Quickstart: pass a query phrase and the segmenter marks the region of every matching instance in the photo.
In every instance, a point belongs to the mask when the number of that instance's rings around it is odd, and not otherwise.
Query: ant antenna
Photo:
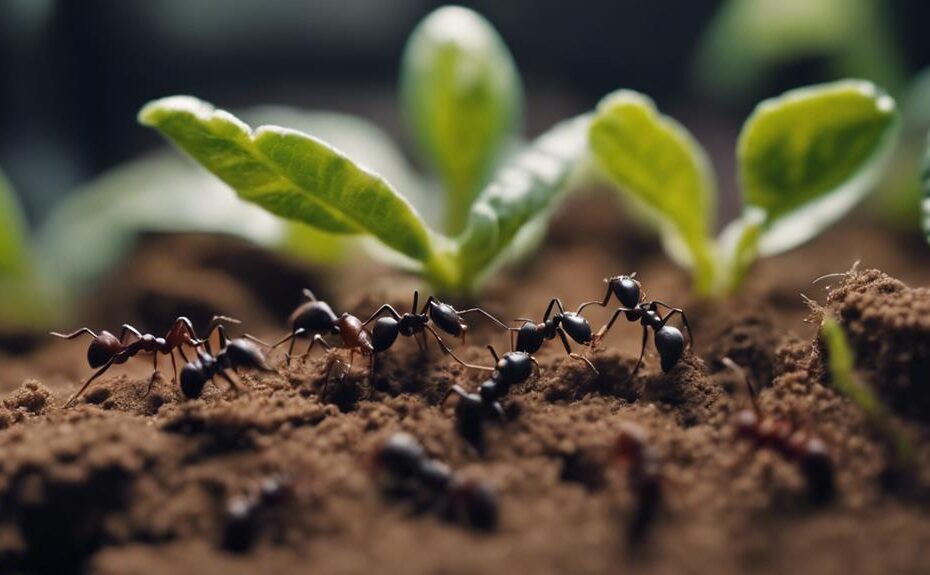
[[[748,375],[744,369],[729,357],[723,357],[721,361],[727,368],[735,372],[744,382],[748,391],[750,399],[754,410],[758,416],[760,412],[756,397],[756,391]]]
[[[313,292],[308,288],[304,288],[302,291],[303,294],[309,301],[313,302],[318,300],[317,299]]]
[[[848,271],[844,272],[839,272],[827,274],[821,276],[812,281],[812,284],[816,284],[822,280],[837,277],[845,277],[857,271],[858,267],[862,260],[856,260]]]
[[[492,345],[488,345],[486,346],[489,351],[494,359],[495,364],[500,361],[498,355]]]
[[[417,313],[418,303],[419,299],[419,295],[418,290],[415,290],[413,296],[412,313],[415,314]]]

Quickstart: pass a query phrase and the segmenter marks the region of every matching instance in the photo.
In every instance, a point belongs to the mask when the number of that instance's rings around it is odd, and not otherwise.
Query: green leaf
[[[28,243],[27,236],[28,230],[20,204],[12,188],[2,172],[0,172],[0,278],[6,279],[13,278],[20,278],[27,274],[29,269]]]
[[[512,139],[522,119],[522,85],[513,60],[505,44],[487,20],[468,8],[448,6],[434,11],[419,24],[410,37],[402,60],[401,77],[401,98],[404,111],[422,154],[439,175],[447,193],[447,233],[459,233],[464,226],[470,205],[491,173],[507,143]]]
[[[464,232],[458,239],[458,257],[463,276],[462,282],[477,281],[499,260],[507,257],[510,248],[521,245],[518,236],[531,233],[540,220],[548,217],[569,182],[574,169],[587,153],[587,134],[591,115],[583,115],[558,124],[532,142],[527,148],[505,164],[481,193],[470,210],[468,224]]]
[[[764,214],[764,230],[759,239],[759,255],[770,255],[791,249],[809,240],[851,210],[876,183],[894,147],[899,129],[898,113],[894,100],[868,81],[845,80],[838,82],[793,90],[759,104],[744,126],[738,142],[737,156],[745,206],[749,210],[761,210]]]
[[[262,126],[254,131],[231,114],[192,97],[176,96],[151,102],[140,111],[139,119],[142,124],[154,127],[235,190],[244,199],[257,204],[274,214],[305,223],[326,232],[341,234],[368,234],[409,258],[430,265],[436,256],[430,232],[412,206],[381,177],[354,163],[342,153],[320,140],[296,131],[274,126]]]
[[[712,230],[716,201],[716,186],[711,167],[703,150],[687,130],[673,119],[659,113],[654,103],[647,96],[628,90],[621,90],[605,97],[601,102],[590,128],[590,144],[593,155],[610,180],[656,220],[668,243],[677,243],[685,245],[695,272],[696,290],[705,295],[713,289],[715,254],[708,239]]]

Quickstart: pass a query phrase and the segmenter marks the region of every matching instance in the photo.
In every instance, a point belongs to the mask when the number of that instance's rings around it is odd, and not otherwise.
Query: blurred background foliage
[[[398,76],[405,42],[418,21],[442,3],[424,0],[139,0],[0,0],[0,165],[22,204],[22,219],[16,207],[3,206],[8,220],[33,230],[32,248],[71,283],[82,286],[129,248],[135,229],[229,228],[235,220],[238,233],[261,244],[289,247],[313,244],[311,257],[324,258],[346,248],[319,237],[313,242],[293,242],[295,235],[308,234],[241,203],[207,174],[176,154],[166,155],[158,135],[135,124],[135,113],[144,102],[166,94],[189,93],[220,104],[255,122],[273,122],[313,131],[384,174],[434,222],[441,217],[435,204],[435,183],[416,178],[417,162],[398,107]],[[732,148],[740,124],[756,101],[796,86],[853,76],[874,80],[898,98],[904,108],[905,136],[877,201],[896,226],[916,229],[917,167],[930,122],[930,71],[930,43],[925,32],[930,6],[925,0],[593,0],[573,5],[557,0],[482,1],[461,3],[488,17],[510,49],[525,84],[525,136],[532,138],[557,121],[590,110],[603,94],[626,87],[651,95],[662,109],[679,118],[705,143],[721,177],[721,215],[724,222],[738,210]],[[206,189],[194,210],[185,201],[193,187]],[[84,248],[98,255],[89,265],[72,255]],[[285,106],[256,109],[265,103]]]

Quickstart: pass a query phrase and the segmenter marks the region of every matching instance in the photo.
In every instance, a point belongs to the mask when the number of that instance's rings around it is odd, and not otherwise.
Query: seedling
[[[290,129],[265,125],[254,130],[229,113],[189,96],[175,96],[151,102],[139,112],[140,123],[153,127],[235,190],[242,199],[258,204],[274,214],[301,222],[326,233],[345,236],[371,236],[394,253],[391,259],[422,274],[439,292],[472,293],[495,267],[525,251],[534,242],[579,159],[586,155],[589,115],[560,123],[501,165],[502,155],[520,123],[522,92],[512,58],[495,31],[483,18],[465,8],[445,7],[429,15],[412,34],[402,65],[402,99],[418,145],[446,188],[447,215],[443,234],[433,230],[421,214],[428,206],[415,207],[380,175],[368,170],[322,140]]]
[[[518,385],[528,379],[532,373],[532,368],[536,361],[530,354],[522,351],[510,351],[500,358],[491,345],[487,346],[494,360],[494,367],[486,367],[459,362],[467,367],[492,372],[490,378],[480,385],[478,393],[469,393],[462,387],[456,384],[448,390],[441,403],[444,403],[453,393],[460,398],[455,410],[458,432],[480,451],[484,449],[484,420],[494,417],[501,422],[506,422],[506,414],[500,402],[514,385]]]
[[[714,296],[738,290],[755,258],[788,251],[810,240],[853,208],[876,183],[897,139],[899,124],[895,101],[869,81],[848,80],[797,89],[760,103],[744,125],[736,149],[744,203],[742,216],[725,228],[716,242],[712,239],[717,194],[715,180],[705,153],[685,128],[672,119],[660,114],[649,97],[625,89],[610,95],[601,102],[590,127],[590,148],[607,179],[657,224],[666,249],[675,261],[692,269],[695,291],[702,296]]]
[[[685,345],[684,337],[679,329],[666,323],[676,314],[680,316],[688,333],[689,347],[693,346],[693,337],[687,317],[683,310],[676,308],[657,300],[646,300],[644,292],[634,273],[630,275],[620,275],[605,279],[607,290],[602,301],[586,302],[579,307],[579,314],[586,306],[595,305],[606,307],[613,294],[621,305],[615,311],[611,318],[593,337],[593,345],[597,344],[607,333],[621,314],[625,314],[626,319],[631,322],[639,321],[643,327],[642,336],[641,353],[634,369],[631,373],[630,378],[634,377],[642,365],[650,327],[653,331],[655,346],[660,356],[662,369],[667,373],[675,366],[683,354]],[[668,311],[662,316],[659,310],[660,306]]]
[[[530,319],[522,318],[516,320],[524,323],[518,328],[510,328],[512,337],[516,333],[516,342],[511,344],[515,351],[531,354],[539,350],[545,341],[551,341],[558,335],[567,354],[573,359],[584,362],[593,373],[599,373],[593,364],[586,358],[572,351],[568,337],[581,345],[590,346],[592,342],[592,331],[588,320],[580,315],[581,308],[576,312],[566,312],[562,303],[558,298],[553,298],[550,302],[540,324]],[[552,314],[554,306],[558,306],[558,313]]]
[[[790,422],[762,414],[757,402],[754,389],[745,371],[729,358],[723,358],[723,363],[743,380],[750,396],[753,409],[740,411],[736,417],[735,423],[738,436],[751,442],[757,448],[767,448],[777,452],[787,459],[797,463],[806,480],[811,501],[816,504],[824,504],[829,502],[835,494],[834,466],[828,450],[823,441],[809,432],[798,428]]]
[[[619,465],[626,465],[628,486],[636,498],[635,509],[627,528],[627,539],[632,544],[637,544],[642,541],[656,516],[662,501],[662,477],[661,472],[662,458],[658,451],[649,442],[644,428],[632,423],[624,423],[614,443],[613,455]]]
[[[463,478],[454,473],[447,465],[429,458],[425,451],[416,439],[406,433],[395,433],[373,455],[374,469],[379,473],[383,491],[393,498],[412,498],[417,509],[438,511],[442,516],[479,530],[492,531],[498,526],[499,505],[496,493],[490,485],[476,480]]]
[[[106,330],[102,331],[98,334],[85,326],[69,334],[50,332],[53,336],[71,340],[86,334],[92,337],[87,353],[87,360],[91,368],[99,368],[69,400],[64,407],[70,407],[95,379],[101,376],[113,365],[123,364],[140,353],[151,353],[153,358],[153,372],[150,378],[146,395],[150,392],[158,373],[158,353],[170,356],[174,373],[174,381],[178,381],[178,372],[174,351],[178,350],[185,362],[189,361],[183,349],[184,344],[193,348],[205,345],[214,330],[222,330],[222,323],[240,323],[235,319],[223,316],[214,316],[209,325],[204,339],[198,338],[189,319],[185,317],[177,318],[165,337],[157,337],[151,334],[143,334],[129,324],[123,324],[118,338]]]
[[[829,370],[831,383],[834,388],[847,397],[864,413],[868,422],[884,440],[892,454],[894,471],[908,471],[913,469],[915,463],[913,446],[905,433],[894,423],[890,412],[887,407],[869,386],[857,380],[854,373],[854,355],[843,329],[835,319],[828,314],[824,314],[820,331],[828,356],[827,366]]]
[[[225,380],[233,390],[238,393],[239,387],[234,377],[230,376],[229,371],[236,372],[243,367],[266,372],[274,371],[267,363],[260,349],[250,340],[243,338],[236,338],[228,342],[222,325],[218,329],[220,340],[220,350],[214,356],[208,339],[203,340],[207,352],[197,349],[197,359],[186,364],[180,373],[180,386],[183,393],[187,398],[194,399],[200,397],[205,384],[218,376]]]

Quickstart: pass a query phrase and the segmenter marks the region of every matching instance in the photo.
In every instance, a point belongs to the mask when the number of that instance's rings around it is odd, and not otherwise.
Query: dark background
[[[272,103],[349,112],[375,121],[408,148],[396,109],[396,79],[404,41],[418,20],[441,3],[423,0],[136,0],[0,0],[0,164],[22,197],[30,218],[35,224],[58,198],[86,179],[159,143],[158,135],[135,124],[135,112],[149,99],[176,93],[191,93],[227,108]],[[462,3],[480,11],[497,27],[513,53],[527,88],[527,134],[534,135],[561,117],[590,109],[603,94],[622,86],[650,93],[663,108],[690,114],[693,130],[701,132],[702,122],[718,122],[735,130],[751,102],[728,106],[700,98],[693,88],[693,57],[698,39],[720,3],[712,0],[640,1],[493,0]],[[930,64],[930,43],[926,39],[930,11],[925,0],[888,1],[893,32],[909,73]],[[796,62],[778,71],[767,81],[770,93],[824,78],[820,61]]]

